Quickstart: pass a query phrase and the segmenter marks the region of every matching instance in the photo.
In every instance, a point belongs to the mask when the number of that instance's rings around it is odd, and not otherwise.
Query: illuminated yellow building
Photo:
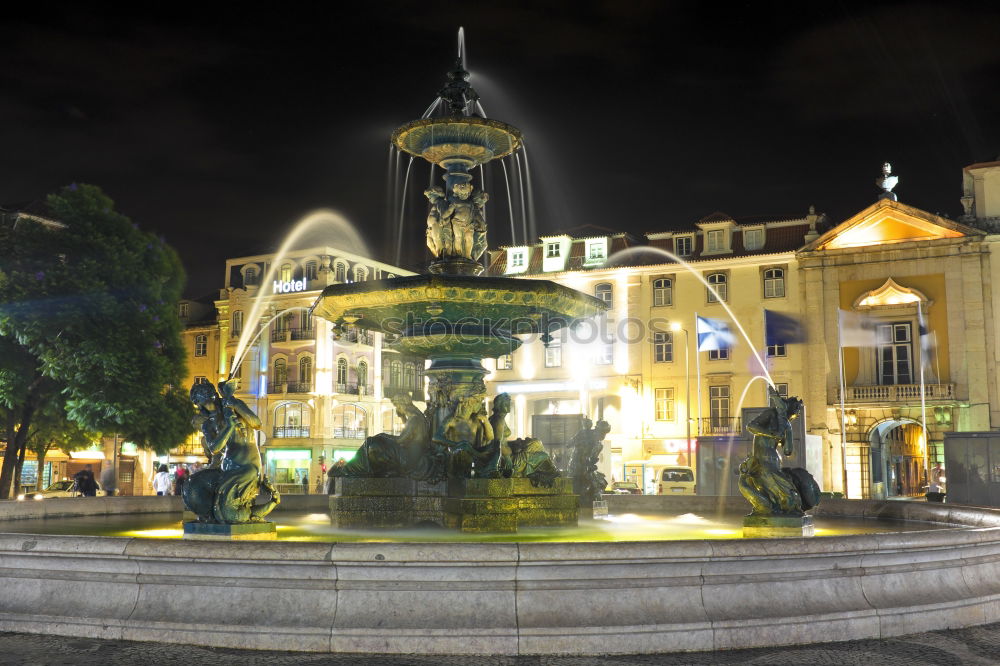
[[[1000,226],[1000,162],[970,165],[964,172],[962,223],[897,202],[890,191],[896,180],[886,169],[883,198],[837,225],[814,213],[791,219],[735,219],[717,212],[685,230],[650,233],[643,240],[600,229],[543,237],[534,245],[501,248],[490,255],[492,273],[551,279],[609,301],[606,325],[613,333],[603,341],[588,341],[570,332],[547,346],[535,340],[499,362],[490,378],[494,390],[513,394],[515,436],[551,436],[557,455],[584,417],[607,419],[613,428],[606,442],[605,474],[621,481],[633,462],[696,463],[697,439],[741,430],[740,408],[764,405],[763,364],[781,392],[804,398],[806,432],[816,462],[809,466],[824,490],[843,491],[853,498],[922,494],[928,466],[942,462],[944,431],[980,431],[1000,427],[1000,342],[996,330],[1000,293],[990,286],[1000,280],[1000,261],[996,261]],[[728,351],[695,351],[695,316],[726,321],[737,339]],[[765,340],[765,310],[800,322],[807,341],[781,344]],[[841,335],[841,320],[862,328],[867,337],[859,341],[853,328]],[[687,261],[689,269],[661,250]]]
[[[246,353],[233,375],[239,380],[237,393],[262,419],[261,442],[266,472],[283,493],[302,493],[307,482],[313,493],[324,479],[324,467],[339,458],[350,458],[367,435],[400,427],[387,396],[400,391],[410,392],[416,400],[423,400],[423,359],[406,358],[382,348],[382,335],[353,331],[334,331],[328,321],[312,317],[309,310],[324,287],[330,284],[382,279],[412,273],[332,247],[319,247],[288,252],[270,274],[276,255],[260,255],[227,259],[224,286],[214,300],[211,321],[198,320],[195,301],[187,304],[190,323],[185,333],[191,383],[204,378],[216,384],[230,374],[241,338],[247,338]],[[171,452],[170,462],[180,463],[203,459],[201,437],[197,433],[186,446]],[[266,298],[256,326],[252,321],[259,296]]]

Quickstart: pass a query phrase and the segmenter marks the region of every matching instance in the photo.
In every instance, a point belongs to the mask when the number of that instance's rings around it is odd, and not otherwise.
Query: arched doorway
[[[926,483],[926,447],[923,429],[919,423],[911,419],[899,418],[879,422],[869,431],[869,483],[870,497],[877,499],[893,497],[907,497],[924,495]]]

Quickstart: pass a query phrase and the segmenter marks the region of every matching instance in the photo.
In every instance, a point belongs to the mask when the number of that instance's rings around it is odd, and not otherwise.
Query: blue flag
[[[697,316],[697,338],[698,342],[697,351],[729,349],[734,343],[734,337],[725,321],[712,319]]]
[[[774,346],[808,342],[805,329],[801,322],[795,317],[764,309],[765,323],[765,345]]]

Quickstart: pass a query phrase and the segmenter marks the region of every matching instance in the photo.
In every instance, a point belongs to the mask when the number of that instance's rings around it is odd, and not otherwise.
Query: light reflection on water
[[[606,519],[581,520],[579,526],[567,528],[537,527],[521,528],[517,534],[465,534],[434,527],[385,530],[340,529],[332,527],[326,514],[281,512],[274,514],[279,540],[313,542],[595,542],[724,539],[742,538],[742,515],[728,515],[709,518],[695,514],[669,515],[623,513],[610,515]],[[0,532],[60,535],[80,535],[161,538],[180,538],[183,534],[181,514],[140,514],[129,516],[97,516],[21,521],[0,522]],[[886,532],[904,532],[944,528],[948,526],[924,523],[846,518],[815,518],[817,537]]]

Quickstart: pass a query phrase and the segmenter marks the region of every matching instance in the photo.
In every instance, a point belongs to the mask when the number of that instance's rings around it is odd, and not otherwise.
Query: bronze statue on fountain
[[[422,415],[417,407],[393,400],[397,411],[407,424],[400,435],[383,434],[368,438],[353,461],[334,469],[332,512],[340,525],[371,525],[365,497],[381,497],[381,505],[405,508],[377,523],[384,526],[437,520],[433,515],[446,515],[444,523],[469,531],[515,531],[518,524],[575,524],[578,512],[569,479],[561,478],[540,441],[531,438],[511,441],[506,419],[511,409],[510,396],[500,395],[493,400],[491,414],[486,411],[485,369],[480,361],[514,352],[521,344],[521,334],[546,334],[607,310],[603,301],[549,281],[483,276],[481,259],[487,247],[486,194],[473,184],[474,169],[518,151],[523,143],[519,129],[484,116],[466,70],[458,60],[439,94],[443,116],[422,118],[399,127],[391,136],[395,148],[443,168],[444,185],[424,191],[429,202],[425,236],[431,257],[427,274],[327,286],[312,310],[339,328],[351,326],[386,334],[387,349],[429,359],[426,409]]]
[[[795,397],[783,398],[773,387],[768,387],[769,408],[762,412],[747,425],[747,430],[754,435],[751,453],[739,466],[739,490],[752,507],[752,512],[744,519],[744,536],[811,536],[813,532],[811,518],[804,513],[819,503],[819,487],[812,475],[803,468],[782,467],[779,451],[786,457],[791,457],[794,451],[792,421],[802,416],[802,401]]]

